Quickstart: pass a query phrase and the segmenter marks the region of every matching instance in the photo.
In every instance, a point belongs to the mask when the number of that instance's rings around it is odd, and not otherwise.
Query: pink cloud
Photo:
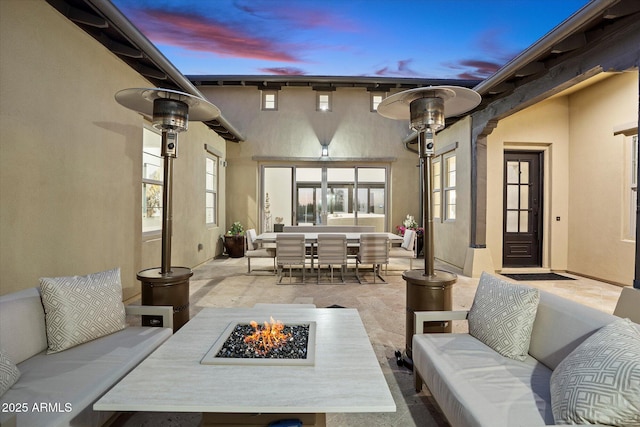
[[[396,68],[392,69],[387,66],[379,69],[374,72],[375,75],[382,76],[394,76],[415,77],[419,75],[418,73],[411,69],[409,65],[414,61],[411,59],[406,59],[404,60],[398,60]]]
[[[200,16],[173,12],[169,13],[159,10],[138,10],[136,14],[136,25],[151,39],[156,43],[181,47],[191,50],[208,52],[223,56],[287,62],[300,62],[302,61],[290,52],[297,48],[291,45],[284,45],[288,49],[283,49],[283,45],[275,41],[264,38],[256,37],[241,29]]]

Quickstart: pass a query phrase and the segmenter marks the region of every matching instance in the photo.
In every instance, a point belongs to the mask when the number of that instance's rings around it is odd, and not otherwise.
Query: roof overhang
[[[204,98],[202,94],[119,10],[108,0],[45,0],[54,8],[84,31],[95,39],[155,86],[162,88],[182,91],[192,95]],[[244,141],[244,137],[221,115],[216,119],[204,123],[226,140],[236,142]]]

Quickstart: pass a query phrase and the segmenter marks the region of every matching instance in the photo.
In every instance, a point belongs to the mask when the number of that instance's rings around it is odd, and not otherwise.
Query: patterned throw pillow
[[[562,361],[552,373],[550,385],[552,410],[556,424],[600,424],[616,426],[640,426],[640,332],[629,319],[621,319],[603,327],[588,338]]]
[[[503,356],[521,361],[526,359],[528,352],[533,324],[536,315],[539,299],[539,291],[534,288],[510,283],[483,272],[469,314],[468,321],[470,334],[490,347]]]
[[[42,299],[45,311],[48,347],[47,354],[59,352],[91,340],[107,335],[125,328],[125,312],[122,300],[122,290],[120,278],[120,268],[83,276],[75,276],[52,278],[40,278]]]
[[[0,397],[17,381],[20,376],[20,372],[16,365],[10,360],[4,351],[0,348]]]

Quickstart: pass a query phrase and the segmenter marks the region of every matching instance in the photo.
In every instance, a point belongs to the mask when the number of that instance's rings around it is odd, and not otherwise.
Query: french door
[[[542,175],[543,158],[541,152],[524,152],[514,151],[505,153],[504,157],[503,242],[503,267],[532,267],[541,266],[542,256],[542,246],[541,242],[542,232]]]

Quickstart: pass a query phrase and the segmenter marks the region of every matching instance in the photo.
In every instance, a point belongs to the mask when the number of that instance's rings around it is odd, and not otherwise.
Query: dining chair
[[[245,233],[247,246],[245,252],[245,256],[247,257],[248,267],[248,273],[251,273],[251,258],[273,258],[273,269],[274,275],[276,272],[276,252],[275,248],[264,247],[263,245],[256,241],[257,236],[255,229],[248,229]]]
[[[404,233],[402,245],[398,246],[391,246],[389,252],[389,258],[408,258],[410,263],[410,269],[412,269],[412,265],[413,259],[416,259],[416,254],[415,247],[417,235],[415,231],[416,230],[406,229]]]
[[[344,273],[347,263],[347,240],[345,234],[318,234],[317,243],[317,282],[320,283],[321,267],[323,265],[328,265],[330,272],[330,278],[332,284],[333,282],[333,268],[336,264],[340,266],[341,278],[341,283],[345,283],[344,277]]]
[[[276,237],[276,260],[279,279],[279,283],[281,283],[283,278],[283,267],[288,265],[290,282],[292,281],[292,266],[301,266],[302,274],[302,282],[305,283],[305,268],[306,258],[305,235],[296,233],[278,233]]]
[[[359,275],[358,266],[360,264],[373,264],[374,284],[376,281],[376,277],[379,277],[383,283],[387,283],[380,274],[381,265],[387,265],[389,261],[389,250],[388,235],[381,233],[364,233],[360,235],[360,245],[358,253],[356,257],[356,276],[359,282],[362,283]]]

